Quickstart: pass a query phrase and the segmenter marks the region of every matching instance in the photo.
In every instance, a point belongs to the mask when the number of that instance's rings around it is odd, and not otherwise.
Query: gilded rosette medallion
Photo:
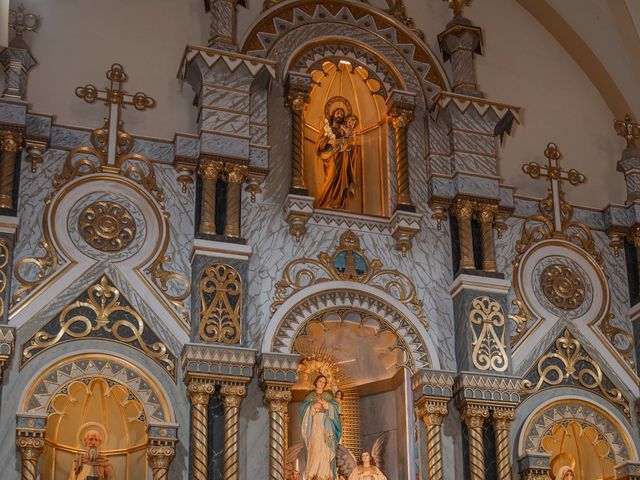
[[[552,264],[543,269],[540,279],[542,292],[548,301],[557,307],[563,310],[574,310],[580,307],[585,299],[585,285],[580,275],[573,269],[569,266],[560,264]]]
[[[131,213],[119,203],[110,201],[96,201],[83,209],[78,218],[78,229],[85,242],[95,249],[107,253],[120,251],[128,247],[136,236],[136,223]]]

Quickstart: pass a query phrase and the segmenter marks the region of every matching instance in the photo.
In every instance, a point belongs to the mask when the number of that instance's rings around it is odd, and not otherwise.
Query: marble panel
[[[174,158],[174,144],[164,141],[136,138],[133,146],[132,153],[140,154],[155,162],[168,163],[172,163]]]
[[[268,121],[267,115],[268,111],[267,106],[268,101],[267,96],[267,88],[257,88],[253,87],[251,91],[250,98],[251,122],[266,124]]]
[[[206,153],[216,155],[227,156],[244,159],[248,159],[249,153],[249,138],[241,138],[208,132],[203,132],[201,136],[201,143],[200,145],[201,153]]]
[[[12,103],[0,101],[0,122],[13,124],[20,125],[24,125],[26,122],[27,108],[27,104],[21,105],[23,104]]]
[[[232,72],[221,57],[204,75],[204,79],[207,84],[213,84],[212,87],[217,85],[231,89],[240,90],[249,92],[252,82],[253,84],[254,77],[243,62]]]
[[[453,102],[448,105],[448,110],[451,114],[451,123],[453,128],[492,134],[494,130],[497,119],[495,115],[489,109],[486,114],[482,117],[471,105],[465,112],[461,112]]]
[[[449,135],[450,131],[449,116],[446,112],[441,112],[441,115],[435,120],[430,116],[428,116],[429,138],[429,151],[436,153],[449,153],[451,150],[451,139]]]
[[[243,91],[235,91],[213,85],[204,85],[202,93],[201,104],[203,105],[215,107],[221,107],[235,111],[250,112],[250,99],[249,92]]]
[[[253,379],[249,384],[247,397],[242,402],[240,413],[240,431],[244,433],[240,437],[239,451],[245,453],[240,456],[240,480],[252,480],[266,477],[269,463],[269,416],[268,411],[263,402],[263,393],[259,387],[257,379]]]
[[[58,126],[54,125],[51,130],[51,139],[50,141],[51,147],[56,147],[69,149],[81,146],[91,146],[90,136],[91,132],[86,130],[82,130]]]
[[[428,155],[427,165],[429,174],[450,175],[451,173],[451,164],[449,155],[443,155],[432,153]]]
[[[219,132],[238,134],[245,135],[249,135],[249,115],[244,113],[240,114],[223,110],[218,110],[214,109],[203,109],[201,116],[201,126],[203,129],[212,130]]]
[[[500,186],[500,206],[510,208],[514,208],[514,203],[513,188],[508,187]]]
[[[198,158],[200,153],[199,146],[199,138],[197,137],[183,135],[177,134],[175,138],[175,155],[178,156],[193,158]]]
[[[450,179],[438,177],[430,177],[428,185],[429,197],[439,197],[453,199],[455,195],[456,191],[454,182]]]
[[[255,144],[268,145],[268,128],[267,124],[260,124],[250,123],[249,128],[249,134],[251,138],[251,143]],[[250,122],[254,121],[252,116]]]
[[[635,222],[631,221],[633,210],[622,207],[611,205],[605,209],[602,214],[605,227],[608,227],[613,225],[626,226],[630,226]]]
[[[249,153],[249,165],[252,166],[264,168],[269,168],[269,148],[262,148],[255,146],[251,146]]]
[[[497,179],[486,178],[461,174],[457,174],[454,178],[456,189],[456,193],[493,198],[499,198],[500,193]]]
[[[452,162],[452,167],[455,172],[467,172],[471,173],[496,176],[497,172],[497,162],[496,158],[473,153],[461,152],[455,151]]]
[[[26,119],[26,133],[27,137],[49,138],[51,133],[52,117],[47,115],[27,114]]]
[[[573,220],[587,225],[592,228],[603,230],[606,228],[603,216],[601,211],[579,208],[574,208],[573,215]]]
[[[515,196],[514,201],[515,209],[513,215],[518,217],[525,218],[529,217],[533,215],[539,214],[539,201],[534,199],[519,197]]]
[[[496,156],[496,140],[493,135],[489,136],[489,135],[477,133],[456,131],[454,131],[452,135],[453,145],[455,150],[460,150],[476,152],[480,154],[487,154],[492,156]]]

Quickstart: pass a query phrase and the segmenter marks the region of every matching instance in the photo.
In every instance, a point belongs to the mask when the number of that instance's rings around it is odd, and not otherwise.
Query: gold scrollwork
[[[6,271],[9,260],[9,249],[8,244],[5,239],[0,239],[0,320],[3,316],[5,311],[5,294],[7,287],[7,273]]]
[[[12,298],[12,306],[18,303],[30,292],[41,284],[46,279],[54,273],[61,262],[60,258],[54,248],[52,243],[47,219],[51,205],[51,198],[45,199],[45,206],[42,225],[44,239],[38,243],[40,248],[44,250],[44,254],[40,256],[28,257],[17,261],[13,270],[14,275],[19,285]]]
[[[200,282],[200,317],[199,334],[201,339],[206,342],[219,342],[229,344],[237,344],[241,341],[242,327],[241,323],[242,315],[242,300],[243,288],[241,276],[233,267],[225,264],[215,264],[207,267],[203,273]]]
[[[635,345],[633,335],[627,331],[613,325],[612,321],[615,317],[613,313],[608,312],[604,317],[599,327],[602,332],[609,341],[623,357],[628,364],[632,366],[635,366],[633,351]]]
[[[418,299],[415,286],[409,277],[397,270],[384,269],[380,260],[376,259],[369,259],[360,245],[360,240],[354,232],[348,230],[340,236],[340,243],[331,255],[326,252],[319,253],[318,260],[304,257],[290,262],[285,268],[282,279],[276,283],[276,290],[270,310],[272,315],[291,296],[309,286],[326,281],[337,280],[347,280],[369,285],[385,292],[406,306],[421,322],[425,328],[429,328],[424,311],[423,302]]]
[[[524,394],[534,394],[546,386],[556,386],[562,384],[572,384],[590,390],[596,390],[610,402],[622,410],[626,416],[630,417],[630,406],[629,402],[618,388],[614,386],[604,374],[599,364],[584,351],[580,342],[574,338],[569,330],[565,330],[563,334],[555,340],[555,346],[538,360],[537,366],[529,372],[522,384]]]
[[[145,323],[141,316],[126,302],[122,304],[120,291],[111,284],[104,274],[99,282],[89,287],[86,292],[86,298],[79,299],[64,308],[55,320],[33,335],[23,348],[22,355],[23,365],[43,351],[70,340],[93,336],[100,337],[106,334],[107,338],[112,337],[115,341],[133,346],[139,349],[162,366],[175,379],[175,361],[164,343],[151,331],[145,332]]]
[[[555,306],[563,310],[574,310],[580,307],[585,299],[585,286],[581,276],[570,267],[560,264],[553,264],[547,266],[542,272],[540,278],[541,289],[546,299]]]
[[[110,201],[97,201],[83,209],[79,216],[78,223],[78,228],[82,237],[91,247],[104,252],[118,252],[129,246],[135,237],[136,229],[135,220],[129,211],[119,203]]]
[[[505,341],[505,317],[500,304],[490,297],[484,296],[475,298],[472,302],[472,308],[469,314],[469,320],[472,336],[472,360],[475,367],[482,371],[489,371],[504,372],[509,365]]]

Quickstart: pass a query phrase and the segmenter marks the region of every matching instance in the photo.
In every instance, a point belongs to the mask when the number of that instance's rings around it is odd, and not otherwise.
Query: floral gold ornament
[[[199,331],[200,339],[209,343],[217,343],[236,344],[240,343],[242,332],[242,327],[241,323],[243,286],[241,277],[237,270],[227,264],[217,264],[206,267],[200,281],[200,318]]]
[[[442,0],[447,2],[450,9],[452,9],[454,14],[454,18],[460,18],[463,16],[464,8],[471,4],[472,0]]]
[[[372,286],[387,293],[406,306],[411,312],[415,314],[424,326],[428,329],[423,303],[418,299],[415,286],[409,277],[397,270],[384,269],[380,260],[376,259],[369,259],[360,245],[360,240],[354,232],[347,230],[340,237],[339,244],[332,254],[325,252],[320,253],[317,260],[309,258],[302,258],[292,261],[285,267],[282,279],[276,283],[276,291],[271,307],[271,315],[290,297],[301,290],[317,283],[333,280],[343,280],[356,282]]]
[[[59,344],[83,338],[101,338],[132,346],[141,351],[161,366],[175,381],[176,373],[176,362],[175,357],[160,339],[146,324],[141,316],[133,308],[116,287],[115,288],[104,274],[97,283],[92,285],[75,301],[66,307],[23,345],[21,359],[23,366],[39,354]]]
[[[530,395],[546,388],[561,385],[569,385],[595,391],[623,412],[626,417],[630,418],[631,411],[629,402],[620,391],[603,372],[601,366],[588,353],[584,351],[580,342],[575,338],[567,328],[561,336],[557,338],[552,348],[538,360],[537,365],[529,371],[522,382],[523,394]]]
[[[627,148],[636,148],[636,141],[640,136],[640,124],[636,122],[633,122],[629,114],[625,114],[624,120],[614,120],[614,128],[617,134],[625,139]]]
[[[136,229],[135,220],[129,211],[119,203],[110,201],[97,201],[85,207],[78,217],[78,228],[82,237],[91,247],[104,252],[118,252],[128,247],[135,237]]]
[[[475,367],[482,371],[505,372],[508,368],[509,362],[506,350],[505,337],[505,316],[499,303],[491,298],[486,296],[474,298],[471,304],[472,308],[469,314],[469,319],[472,335],[472,360]]]
[[[580,307],[585,299],[585,286],[581,276],[570,267],[560,264],[553,264],[546,267],[541,273],[540,280],[542,291],[546,299],[555,306],[563,310],[574,310]]]

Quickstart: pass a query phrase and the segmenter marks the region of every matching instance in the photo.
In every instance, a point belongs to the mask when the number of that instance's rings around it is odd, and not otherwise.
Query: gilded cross
[[[9,27],[15,31],[15,37],[14,41],[20,42],[22,38],[22,34],[26,31],[30,31],[34,32],[40,27],[40,16],[31,13],[25,14],[25,10],[23,5],[20,5],[17,10],[9,9]]]
[[[103,90],[97,89],[94,85],[90,84],[76,88],[75,92],[77,96],[83,99],[88,103],[94,103],[98,100],[103,101],[109,106],[109,115],[107,120],[108,130],[107,157],[107,165],[115,166],[117,153],[117,143],[119,124],[121,109],[128,105],[133,105],[136,110],[143,111],[149,108],[153,108],[156,103],[154,99],[141,92],[131,95],[126,93],[122,88],[122,83],[126,81],[128,77],[122,65],[114,63],[106,74],[107,79],[110,81],[110,85]]]
[[[536,180],[541,177],[546,177],[549,181],[553,205],[554,227],[554,231],[558,232],[562,232],[562,227],[561,200],[562,194],[561,181],[567,181],[574,186],[585,182],[586,179],[584,175],[574,169],[567,171],[562,170],[558,165],[558,161],[562,156],[556,144],[550,142],[544,152],[545,156],[548,160],[548,166],[542,166],[535,162],[531,162],[522,166],[523,171]]]

